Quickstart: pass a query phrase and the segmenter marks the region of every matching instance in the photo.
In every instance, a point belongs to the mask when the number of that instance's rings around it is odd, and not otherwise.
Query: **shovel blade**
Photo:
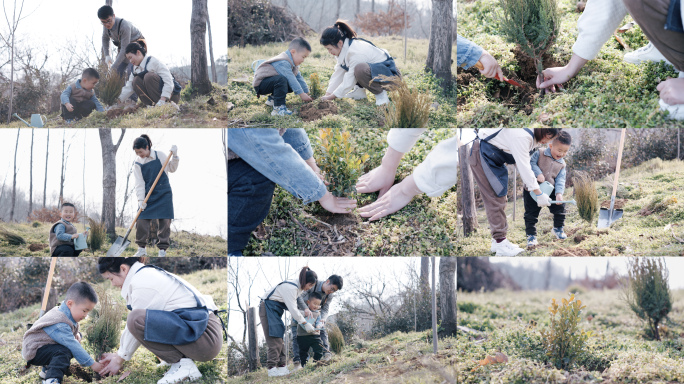
[[[605,228],[610,227],[610,225],[619,219],[623,216],[623,209],[615,209],[611,210],[603,208],[600,208],[599,215],[598,228]]]
[[[127,240],[120,236],[119,236],[112,245],[108,251],[106,256],[109,257],[117,257],[121,255],[126,249],[130,243],[131,242]]]

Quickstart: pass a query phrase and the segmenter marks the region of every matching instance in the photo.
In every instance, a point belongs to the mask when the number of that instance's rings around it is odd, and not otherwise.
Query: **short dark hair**
[[[127,45],[125,49],[125,54],[131,53],[135,54],[138,50],[141,52],[144,57],[147,53],[145,45],[141,42],[139,41],[135,41],[137,42],[132,42]]]
[[[90,78],[90,79],[94,78],[99,80],[100,77],[98,71],[92,68],[87,68],[83,70],[82,74],[82,78]]]
[[[311,52],[311,47],[309,43],[303,38],[302,37],[298,37],[291,41],[287,50],[294,49],[298,52],[302,52],[302,49],[306,49],[307,51]]]
[[[572,138],[570,134],[566,131],[562,130],[554,140],[559,142],[561,144],[567,145],[571,145],[572,141]]]
[[[97,14],[99,19],[104,20],[105,20],[109,17],[114,15],[114,11],[112,7],[107,5],[106,5],[99,8]]]
[[[63,209],[65,207],[73,207],[75,210],[75,205],[71,203],[67,202],[62,204],[61,209]]]
[[[98,260],[98,270],[100,274],[104,274],[106,272],[114,273],[115,274],[119,274],[120,272],[121,265],[126,265],[131,266],[137,262],[142,262],[142,258],[134,257],[99,257]]]
[[[85,282],[77,282],[72,285],[67,291],[65,301],[71,300],[75,303],[79,303],[83,301],[83,300],[87,300],[95,304],[99,301],[96,293],[92,286]]]
[[[330,284],[335,285],[337,288],[337,290],[341,290],[343,286],[343,279],[341,276],[337,275],[331,275],[328,279],[330,282]]]
[[[561,130],[562,129],[556,128],[534,128],[533,133],[534,131],[534,139],[538,142],[539,142],[544,139],[547,135],[551,135],[551,139],[553,139],[558,135]]]
[[[309,295],[307,300],[318,299],[318,300],[322,300],[322,295],[318,292],[314,292]]]

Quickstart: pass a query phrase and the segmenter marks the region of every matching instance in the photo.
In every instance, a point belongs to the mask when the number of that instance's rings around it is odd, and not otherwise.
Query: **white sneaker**
[[[389,98],[387,93],[384,89],[380,94],[375,95],[376,101],[376,105],[381,106],[379,105],[383,105],[389,103]]]
[[[672,65],[658,50],[650,41],[647,45],[640,48],[635,51],[630,52],[624,55],[623,60],[626,62],[634,64],[640,64],[645,61],[655,61],[653,62],[665,61],[667,64]]]
[[[360,87],[357,84],[354,89],[345,95],[344,97],[349,98],[356,100],[366,99],[367,98],[366,91],[364,88]]]
[[[669,113],[668,118],[676,120],[684,120],[684,104],[670,105],[666,103],[661,99],[659,101],[661,111],[668,111]]]
[[[164,376],[164,377],[157,382],[157,384],[171,384],[180,382],[188,379],[191,381],[196,380],[202,377],[202,376],[192,359],[187,358],[183,358],[177,363],[171,364],[170,368]]]
[[[42,384],[60,384],[59,380],[55,378],[51,378],[42,381]]]
[[[158,253],[158,257],[166,257],[166,250],[164,250],[160,249]]]
[[[265,101],[265,105],[272,107],[274,106],[274,100],[272,96],[270,95],[269,95],[266,102]]]
[[[285,366],[281,367],[277,367],[277,368],[279,371],[281,376],[285,376],[290,374],[291,373],[287,367]]]
[[[42,367],[39,373],[39,377],[44,380],[46,379],[46,374],[45,367]]]
[[[524,250],[516,245],[511,243],[508,239],[506,239],[499,243],[494,240],[494,244],[492,246],[492,252],[496,252],[496,256],[500,256],[507,257],[515,256],[524,251]]]
[[[138,250],[134,256],[134,257],[147,256],[146,249],[147,248],[138,248]]]
[[[171,365],[172,364],[170,364],[163,360],[160,360],[160,363],[157,364],[156,367],[167,367]]]
[[[268,369],[268,376],[270,377],[274,377],[283,376],[283,375],[279,369],[280,368],[274,367],[270,369]]]
[[[330,352],[326,352],[323,356],[321,360],[321,361],[326,362],[331,360],[332,358],[332,354]]]
[[[301,362],[297,361],[295,362],[294,363],[293,368],[291,372],[294,372],[299,370],[302,369]]]

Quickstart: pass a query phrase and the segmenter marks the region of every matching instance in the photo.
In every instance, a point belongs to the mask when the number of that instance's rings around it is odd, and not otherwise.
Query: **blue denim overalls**
[[[500,130],[495,133],[483,139],[476,138],[480,143],[480,159],[483,171],[492,188],[499,198],[507,195],[508,179],[508,170],[505,164],[516,164],[513,155],[508,153],[489,143],[489,141],[498,135],[502,131]],[[528,128],[524,128],[533,138],[535,134]]]
[[[285,331],[285,325],[282,319],[282,315],[287,307],[285,303],[272,300],[268,300],[278,286],[282,284],[290,284],[297,287],[297,284],[289,281],[285,281],[278,284],[267,297],[263,300],[268,321],[268,329],[270,337],[279,338],[283,338]]]
[[[172,195],[172,190],[166,172],[163,172],[154,190],[147,201],[147,206],[138,219],[174,219],[174,213]],[[143,164],[136,162],[140,167],[145,183],[145,193],[148,193],[157,176],[162,168],[162,164],[158,157],[157,150],[155,154],[156,159],[150,162]]]

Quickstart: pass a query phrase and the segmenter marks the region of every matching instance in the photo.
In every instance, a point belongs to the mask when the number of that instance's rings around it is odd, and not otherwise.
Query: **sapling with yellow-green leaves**
[[[359,155],[351,137],[351,133],[340,129],[325,128],[319,130],[321,145],[321,155],[318,160],[318,165],[324,173],[325,179],[329,182],[328,189],[335,197],[350,197],[356,194],[356,182],[363,172],[363,163],[368,160],[369,156],[368,154]]]
[[[570,294],[570,300],[562,298],[560,305],[554,298],[548,308],[550,316],[550,322],[547,329],[540,331],[545,352],[547,356],[557,369],[570,369],[582,352],[586,345],[587,340],[591,335],[591,331],[585,331],[579,328],[579,324],[583,310],[587,306],[582,306],[581,300],[575,300],[574,294]]]

